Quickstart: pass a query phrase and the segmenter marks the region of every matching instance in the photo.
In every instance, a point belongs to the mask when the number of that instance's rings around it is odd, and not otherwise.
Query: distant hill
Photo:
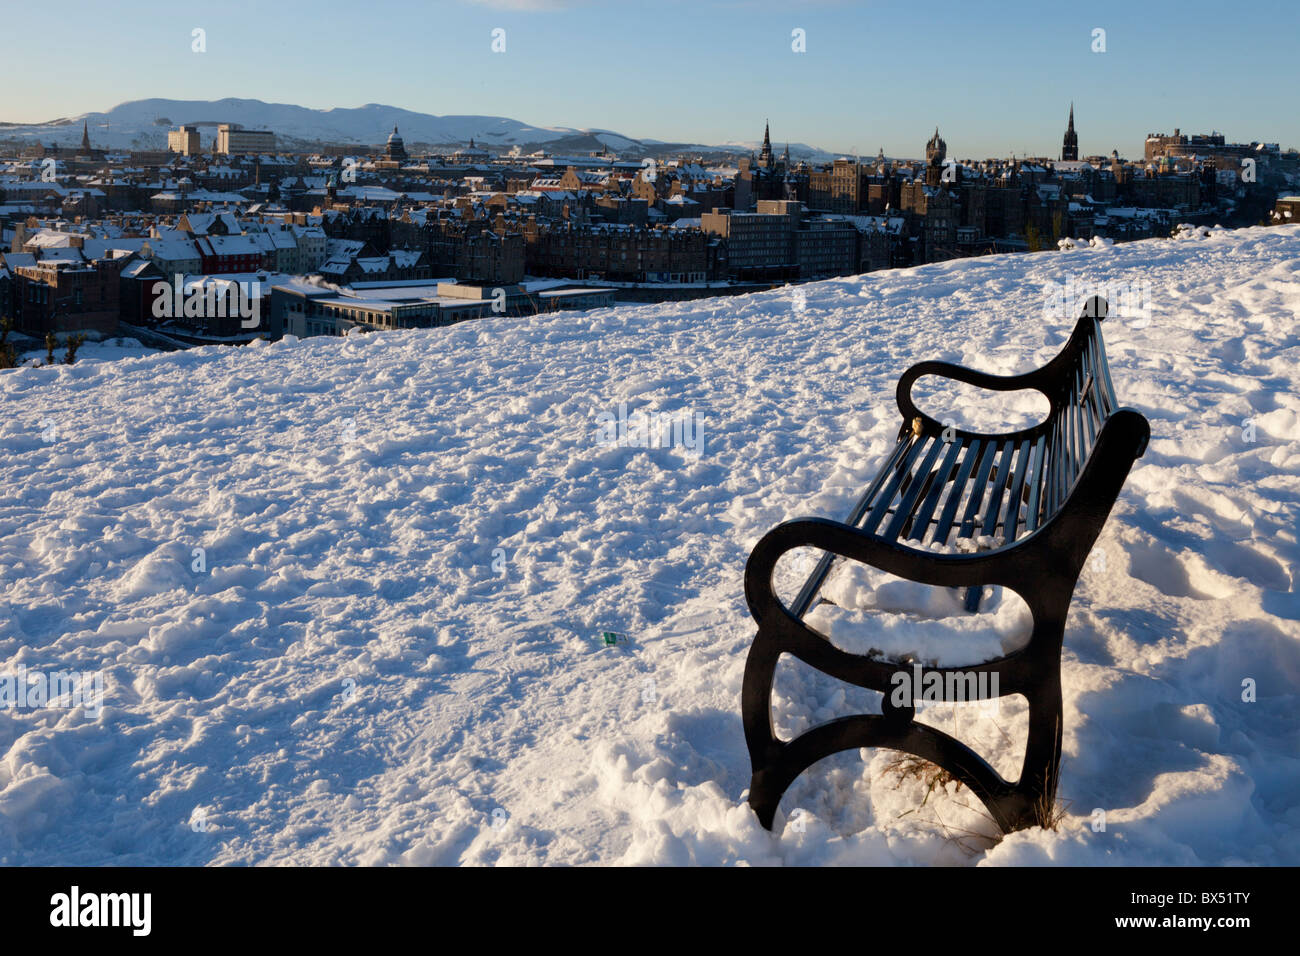
[[[541,148],[554,153],[595,151],[605,146],[617,152],[661,154],[667,149],[733,152],[756,146],[750,143],[715,146],[636,139],[610,130],[535,126],[505,117],[469,115],[438,116],[380,104],[322,110],[250,99],[229,98],[213,101],[153,98],[122,103],[106,112],[93,112],[37,124],[0,123],[0,138],[73,146],[80,142],[83,124],[88,124],[93,146],[110,149],[164,149],[168,129],[184,124],[200,126],[204,144],[215,138],[218,123],[236,123],[252,129],[270,129],[284,148],[299,148],[321,143],[373,146],[384,143],[395,125],[408,146],[460,146],[471,139],[495,152],[518,146],[526,152]],[[791,144],[791,155],[800,158],[819,158],[828,154],[803,144]]]

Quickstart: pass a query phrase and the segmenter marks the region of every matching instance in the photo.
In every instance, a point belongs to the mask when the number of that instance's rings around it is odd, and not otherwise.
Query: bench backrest
[[[1044,475],[1045,485],[1041,497],[1040,523],[1052,515],[1062,505],[1094,446],[1102,425],[1110,414],[1118,407],[1110,374],[1098,318],[1084,316],[1079,321],[1069,342],[1057,359],[1065,359],[1060,368],[1068,373],[1048,395],[1052,408],[1046,421],[1047,445]]]
[[[1109,423],[1126,416],[1119,431],[1135,442],[1121,453],[1110,439],[1116,465],[1104,468],[1106,491],[1093,482],[1084,509],[1091,514],[1103,503],[1107,512],[1132,460],[1119,461],[1130,452],[1140,457],[1150,430],[1138,413],[1118,407],[1099,325],[1107,310],[1103,299],[1086,309],[1064,347],[1046,366],[1018,376],[996,376],[941,362],[925,361],[912,366],[899,380],[897,398],[904,420],[895,449],[843,523],[884,540],[910,543],[913,548],[970,551],[960,539],[980,539],[974,550],[1004,547],[1038,531],[1063,510]],[[936,375],[994,390],[1038,389],[1049,401],[1049,414],[1036,425],[1009,433],[985,434],[950,427],[923,413],[910,398],[913,382],[927,375]],[[833,563],[829,552],[822,557],[789,609],[797,618],[810,608]],[[1092,540],[1075,542],[1086,551]]]
[[[931,360],[914,365],[900,379],[896,394],[904,419],[899,443],[885,467],[852,514],[848,522],[887,539],[916,540],[929,547],[953,547],[957,539],[989,536],[1006,545],[1036,531],[1061,510],[1094,450],[1106,422],[1119,410],[1099,324],[1107,312],[1106,302],[1098,297],[1090,302],[1060,352],[1043,367],[1021,375],[997,376]],[[1035,425],[1008,433],[990,434],[949,427],[918,410],[910,395],[914,382],[927,375],[936,375],[997,391],[1036,389],[1049,400],[1049,414]]]

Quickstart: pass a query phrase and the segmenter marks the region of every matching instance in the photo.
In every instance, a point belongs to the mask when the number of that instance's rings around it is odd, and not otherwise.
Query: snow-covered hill
[[[445,145],[464,144],[473,138],[479,145],[504,151],[517,145],[526,151],[544,147],[552,151],[599,149],[603,145],[635,155],[662,145],[654,140],[640,140],[610,130],[562,127],[539,127],[504,117],[469,115],[435,115],[379,104],[322,110],[250,99],[229,98],[213,101],[190,101],[154,98],[124,102],[106,112],[93,112],[37,124],[0,124],[0,139],[14,139],[75,148],[81,141],[85,123],[94,147],[112,149],[165,149],[168,130],[178,125],[200,125],[205,144],[216,137],[217,123],[237,123],[251,129],[270,129],[282,147],[298,143],[353,143],[366,146],[382,145],[396,125],[407,144]],[[824,152],[800,143],[789,147],[796,158],[826,157]],[[718,148],[683,144],[684,150]]]
[[[396,124],[407,143],[458,144],[473,138],[488,146],[504,146],[540,144],[600,131],[579,130],[566,127],[537,127],[501,116],[437,116],[380,104],[322,110],[250,99],[227,98],[215,101],[188,101],[153,98],[122,103],[105,113],[93,112],[48,123],[0,127],[0,137],[29,139],[72,147],[80,142],[84,123],[88,124],[92,143],[102,148],[165,148],[167,129],[182,124],[205,125],[204,139],[214,138],[217,123],[238,123],[252,129],[270,129],[280,137],[308,141],[372,145],[384,143]],[[611,142],[631,141],[612,133]]]
[[[234,349],[210,348],[102,363],[0,373],[0,583],[0,673],[72,670],[104,673],[103,709],[0,709],[0,863],[332,863],[1300,863],[1300,608],[1295,579],[1300,462],[1300,226],[1092,249],[975,259],[742,297]],[[1104,327],[1118,396],[1147,414],[1154,430],[1076,591],[1065,642],[1064,824],[996,840],[966,791],[935,793],[884,773],[887,753],[843,754],[802,776],[782,806],[807,812],[779,837],[762,830],[743,801],[749,772],[738,714],[742,667],[752,631],[740,584],[748,548],[777,521],[803,513],[841,517],[896,437],[893,386],[905,366],[931,356],[1006,374],[1043,363],[1065,339],[1072,319],[1042,313],[1052,289],[1067,282],[1148,284],[1151,321],[1112,317]],[[602,445],[600,415],[628,410],[686,413],[703,427],[696,450]],[[854,710],[863,696],[792,666],[779,676],[777,710],[786,729]],[[1020,713],[1011,699],[997,713],[926,709],[921,717],[984,744],[998,767],[1015,760]],[[936,390],[930,408],[976,422],[987,399]],[[1023,422],[1035,403],[1014,395],[998,413]],[[1105,832],[1093,831],[1094,807],[1106,810]]]

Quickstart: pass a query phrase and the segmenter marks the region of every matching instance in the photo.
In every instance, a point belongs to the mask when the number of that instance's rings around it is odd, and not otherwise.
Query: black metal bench
[[[746,661],[741,710],[753,773],[749,801],[764,827],[771,829],[781,795],[804,769],[836,751],[879,746],[909,753],[939,765],[978,796],[1004,833],[1043,823],[1055,799],[1062,732],[1060,656],[1067,613],[1078,576],[1134,461],[1144,453],[1150,433],[1147,420],[1136,410],[1117,407],[1099,327],[1108,310],[1104,299],[1093,297],[1062,351],[1043,368],[1022,375],[996,376],[933,360],[912,366],[899,381],[896,398],[904,419],[896,448],[844,522],[808,517],[785,522],[765,535],[750,554],[745,575],[746,598],[759,629]],[[1030,704],[1028,738],[1019,780],[1009,783],[969,746],[913,718],[920,688],[893,679],[914,664],[846,653],[803,622],[837,557],[865,563],[896,576],[931,585],[967,589],[967,609],[975,609],[984,585],[1000,585],[1021,595],[1033,616],[1032,633],[1025,647],[994,660],[961,668],[935,667],[928,671],[996,679],[997,695],[1022,694]],[[784,652],[839,680],[883,693],[882,713],[835,718],[787,742],[776,738],[770,700],[775,667]],[[1012,433],[989,435],[948,427],[917,409],[910,394],[914,381],[933,374],[994,391],[1036,389],[1048,398],[1050,411],[1044,422]],[[789,550],[810,546],[826,551],[788,609],[774,594],[772,578],[778,559]],[[979,553],[935,553],[930,546],[982,535],[1003,541]],[[911,699],[900,705],[890,697],[897,686],[911,686]],[[945,695],[955,682],[941,676]]]

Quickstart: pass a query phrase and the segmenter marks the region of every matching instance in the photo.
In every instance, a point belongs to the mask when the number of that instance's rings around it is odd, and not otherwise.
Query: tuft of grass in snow
[[[886,764],[884,771],[897,779],[895,790],[909,780],[918,780],[927,790],[921,805],[924,806],[936,789],[944,789],[949,782],[955,783],[960,790],[962,783],[947,770],[922,758],[909,754],[902,754]]]
[[[961,781],[945,769],[929,761],[911,754],[901,754],[884,765],[884,773],[896,779],[895,790],[910,781],[919,782],[925,789],[925,795],[918,809],[925,806],[936,790],[942,791],[950,783],[955,784],[958,791],[963,787]],[[1034,803],[1031,812],[1033,825],[1049,831],[1058,831],[1061,824],[1068,815],[1069,803],[1053,796],[1049,797],[1044,791]],[[910,809],[907,813],[916,812]]]
[[[1068,814],[1069,802],[1043,792],[1035,801],[1032,808],[1032,818],[1035,825],[1049,831],[1057,831]]]

